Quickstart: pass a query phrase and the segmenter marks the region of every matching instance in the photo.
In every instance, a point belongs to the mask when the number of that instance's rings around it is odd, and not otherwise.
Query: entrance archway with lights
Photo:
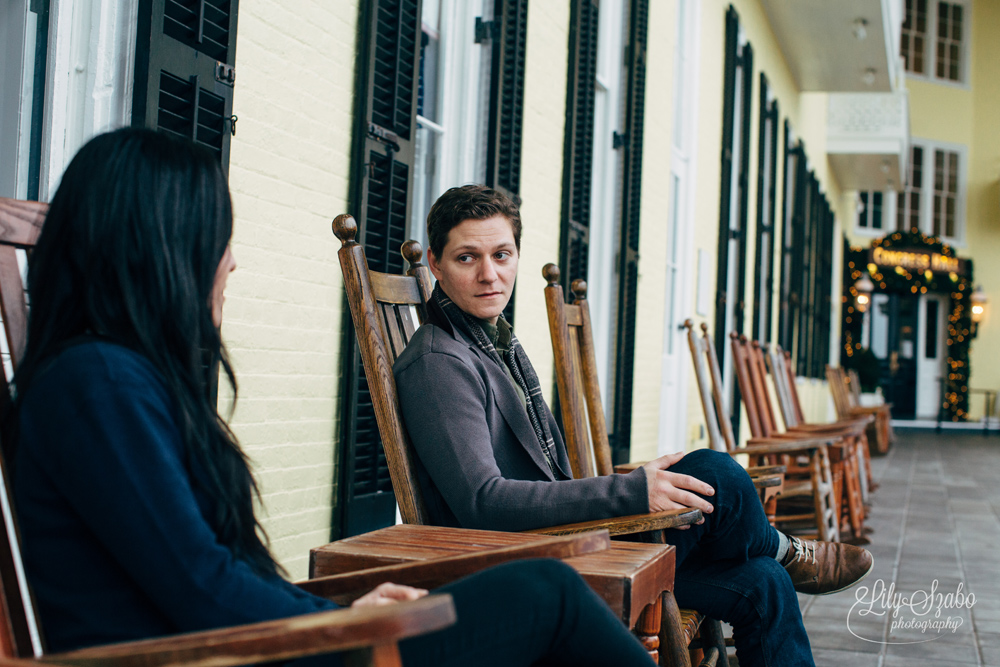
[[[905,419],[925,418],[964,421],[968,418],[969,392],[969,349],[976,332],[972,308],[978,308],[977,318],[982,314],[985,297],[980,290],[973,291],[973,266],[971,260],[958,257],[953,248],[935,237],[911,231],[893,233],[872,241],[870,248],[845,246],[845,265],[843,275],[841,363],[845,368],[854,368],[877,359],[879,383],[888,402],[893,403],[894,417]]]

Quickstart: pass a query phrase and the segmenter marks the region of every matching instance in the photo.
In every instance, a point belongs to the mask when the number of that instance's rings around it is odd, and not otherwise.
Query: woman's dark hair
[[[430,209],[427,220],[428,245],[431,252],[440,260],[451,230],[466,220],[485,220],[499,215],[507,219],[511,226],[516,247],[519,252],[522,227],[518,207],[513,201],[501,192],[482,185],[471,184],[450,188],[437,199]]]
[[[53,198],[36,247],[29,260],[28,291],[30,306],[26,349],[15,379],[18,396],[23,396],[44,364],[70,340],[88,334],[108,339],[142,354],[161,372],[174,403],[186,457],[199,473],[191,477],[210,503],[208,520],[221,542],[261,574],[275,574],[279,569],[262,540],[252,506],[257,489],[246,458],[211,397],[212,375],[220,365],[236,396],[236,384],[227,353],[213,320],[210,302],[216,271],[232,234],[232,208],[226,180],[216,156],[189,141],[146,130],[128,128],[101,135],[88,142],[71,161]]]

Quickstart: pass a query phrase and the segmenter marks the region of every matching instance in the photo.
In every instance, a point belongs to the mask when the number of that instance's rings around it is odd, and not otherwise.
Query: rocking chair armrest
[[[746,468],[747,473],[753,478],[762,477],[768,477],[785,473],[788,469],[783,465],[769,465],[765,466],[751,466]],[[616,465],[614,468],[615,473],[622,474],[626,474],[643,465],[646,462],[631,462],[629,463]]]
[[[596,529],[562,536],[542,537],[531,543],[485,550],[428,560],[400,563],[302,581],[295,585],[313,594],[331,599],[339,604],[347,605],[385,581],[421,588],[433,589],[490,567],[511,561],[528,558],[569,558],[605,550],[610,547],[609,531]]]
[[[752,466],[745,468],[751,477],[778,475],[783,474],[787,472],[787,466],[783,465],[761,465],[759,466]]]
[[[654,531],[670,528],[674,528],[695,523],[702,518],[702,511],[693,507],[674,510],[625,516],[530,530],[524,532],[529,533],[555,535],[566,535],[599,529],[607,529],[612,536]]]
[[[769,475],[753,477],[752,480],[755,488],[760,489],[778,487],[782,486],[784,482],[784,474],[776,474],[772,475]]]
[[[432,632],[452,625],[457,620],[451,595],[430,595],[417,600],[384,606],[352,608],[321,612],[253,624],[146,640],[93,647],[69,652],[44,655],[41,661],[62,665],[114,667],[130,667],[140,665],[144,667],[224,667],[285,660],[324,653],[362,649]]]
[[[815,433],[822,434],[831,434],[854,435],[861,433],[873,420],[873,416],[866,416],[862,417],[848,418],[837,422],[825,424],[803,424],[788,428],[786,433],[793,434],[811,434]]]
[[[836,444],[838,438],[800,438],[796,439],[778,438],[755,438],[748,441],[746,446],[737,448],[731,453],[752,455],[759,454],[791,454],[799,452],[805,452],[827,446]]]

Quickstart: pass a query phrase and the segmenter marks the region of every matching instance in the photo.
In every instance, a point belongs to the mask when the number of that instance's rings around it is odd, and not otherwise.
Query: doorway
[[[863,332],[863,341],[879,360],[879,382],[887,401],[893,405],[893,417],[900,419],[936,419],[941,401],[941,378],[944,371],[948,298],[941,294],[912,295],[908,294],[874,294]]]

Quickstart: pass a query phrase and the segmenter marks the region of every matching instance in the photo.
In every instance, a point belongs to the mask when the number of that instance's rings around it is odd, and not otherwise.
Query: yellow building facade
[[[874,237],[857,233],[859,191],[891,191],[906,177],[899,157],[913,137],[966,147],[968,170],[963,256],[976,260],[976,282],[1000,296],[1000,275],[987,259],[997,216],[1000,137],[988,124],[998,93],[988,84],[998,61],[986,27],[1000,18],[996,0],[971,0],[969,83],[957,86],[904,78],[898,71],[903,2],[869,0],[845,9],[836,3],[771,0],[424,0],[308,1],[294,4],[247,0],[227,3],[234,45],[220,62],[236,67],[235,82],[202,83],[232,107],[219,148],[227,162],[236,218],[233,246],[238,268],[229,281],[223,330],[240,384],[232,423],[261,480],[263,522],[277,556],[295,577],[305,576],[309,548],[385,518],[388,477],[376,450],[355,446],[375,437],[372,422],[359,412],[359,378],[331,219],[342,212],[357,216],[366,235],[379,215],[372,194],[384,182],[381,160],[395,160],[408,172],[391,233],[417,237],[429,203],[447,187],[472,181],[496,183],[519,198],[524,228],[513,322],[551,401],[556,398],[540,271],[548,261],[561,264],[565,280],[587,278],[608,420],[618,458],[636,460],[707,445],[683,322],[706,323],[714,335],[738,329],[751,337],[792,348],[810,417],[824,421],[833,411],[821,369],[840,362],[843,237],[857,245]],[[137,118],[134,81],[162,75],[142,59],[144,15],[158,33],[155,7],[91,0],[80,3],[45,3],[44,14],[16,1],[5,24],[20,59],[4,61],[3,96],[20,87],[19,103],[0,107],[0,147],[17,167],[0,173],[0,196],[48,199],[73,151],[93,134],[122,124],[164,124]],[[390,133],[374,139],[367,114],[392,94],[379,86],[380,36],[404,34],[410,50],[394,56],[414,108],[397,107]],[[840,121],[873,100],[840,95],[877,95],[879,108],[892,108],[909,91],[909,106],[873,138]],[[973,386],[995,386],[997,368],[979,354],[999,331],[987,318],[973,347]],[[354,501],[379,509],[375,520],[351,518]],[[504,160],[517,179],[493,173]],[[512,94],[498,73],[513,74]],[[874,160],[873,176],[855,179]],[[725,354],[727,390],[734,384]]]

